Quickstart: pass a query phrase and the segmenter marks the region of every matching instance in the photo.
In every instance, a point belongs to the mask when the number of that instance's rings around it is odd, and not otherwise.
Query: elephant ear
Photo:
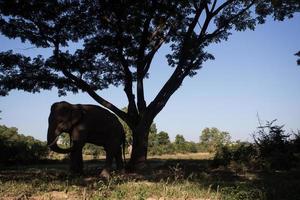
[[[76,125],[78,122],[79,124],[79,122],[83,116],[83,112],[82,108],[76,106],[72,111],[71,118],[71,120],[72,126]]]

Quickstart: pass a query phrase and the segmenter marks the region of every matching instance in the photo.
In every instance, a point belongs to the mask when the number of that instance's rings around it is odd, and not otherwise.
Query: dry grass
[[[100,170],[104,163],[104,160],[90,161],[85,161],[85,175],[80,177],[68,174],[68,163],[65,161],[52,161],[46,164],[21,166],[0,167],[0,199],[42,199],[46,200],[55,199],[89,199],[93,200],[100,199],[117,199],[140,200],[144,199],[153,200],[181,200],[185,199],[194,200],[209,200],[266,199],[278,200],[291,199],[300,199],[300,170],[284,172],[274,172],[270,173],[250,172],[239,174],[229,169],[216,169],[211,167],[212,155],[207,153],[197,153],[195,154],[183,154],[158,156],[150,157],[149,162],[152,170],[141,175],[135,174],[114,174],[110,180],[106,181],[101,179],[98,175]]]
[[[170,160],[176,160],[174,159],[181,160],[212,160],[214,156],[214,154],[205,152],[200,152],[202,153],[190,153],[184,154],[180,153],[169,155],[151,156],[149,156],[149,159],[153,159]]]

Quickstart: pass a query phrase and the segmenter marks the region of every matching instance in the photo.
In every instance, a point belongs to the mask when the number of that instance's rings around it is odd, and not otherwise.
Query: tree
[[[34,93],[43,90],[50,90],[54,87],[58,88],[59,95],[66,95],[67,90],[76,93],[80,91],[88,93],[96,102],[108,109],[125,121],[132,131],[133,141],[133,148],[129,165],[137,168],[139,163],[145,163],[147,156],[149,129],[155,117],[163,109],[170,98],[181,85],[185,78],[195,76],[205,61],[215,58],[205,50],[211,44],[227,40],[232,30],[241,31],[248,29],[254,29],[257,24],[263,23],[268,15],[273,15],[274,19],[283,20],[285,16],[291,17],[292,13],[300,10],[297,1],[277,0],[212,0],[190,1],[186,0],[174,1],[123,1],[84,0],[80,1],[66,0],[41,1],[31,0],[0,0],[0,33],[10,39],[20,38],[23,42],[27,41],[36,47],[52,50],[52,55],[46,58],[41,55],[33,58],[10,51],[0,53],[0,95],[7,95],[10,90],[16,89]],[[144,79],[148,77],[153,58],[163,44],[170,46],[171,52],[166,56],[169,64],[174,69],[172,74],[152,101],[145,102]],[[128,113],[123,111],[100,96],[98,91],[109,87],[110,85],[123,86],[128,102]],[[78,49],[73,53],[68,48],[71,43],[78,43]],[[286,8],[281,10],[276,8]]]
[[[37,140],[30,136],[25,136],[21,134],[18,133],[18,129],[13,127],[10,128],[3,125],[0,125],[0,161],[1,163],[12,162],[18,162],[27,163],[40,160],[41,159],[45,158],[48,153],[48,149],[45,142],[40,142],[42,141]]]
[[[162,131],[158,133],[157,136],[158,144],[161,145],[167,145],[171,143],[170,140],[169,136],[167,132]]]
[[[218,148],[219,147],[228,144],[230,141],[230,134],[227,132],[222,132],[220,131],[216,128],[205,128],[202,132],[200,138],[200,145],[202,145],[204,149],[209,151],[210,152],[215,152]]]
[[[59,138],[59,141],[58,141],[63,147],[64,148],[69,148],[71,144],[71,139],[69,134],[67,133],[62,133]]]
[[[185,147],[186,143],[186,141],[183,135],[178,134],[175,136],[175,140],[174,143],[176,152],[184,152],[186,151]]]
[[[149,136],[148,140],[149,139],[148,141],[149,145],[147,146],[152,147],[153,147],[158,145],[157,136],[157,130],[156,125],[157,124],[153,123],[150,128],[149,132]]]
[[[253,135],[254,141],[258,149],[259,157],[265,165],[271,168],[276,169],[288,169],[292,166],[292,162],[295,160],[292,143],[289,138],[291,134],[286,134],[284,129],[284,125],[279,126],[274,124],[278,120],[267,121],[265,125],[258,126],[258,131]]]

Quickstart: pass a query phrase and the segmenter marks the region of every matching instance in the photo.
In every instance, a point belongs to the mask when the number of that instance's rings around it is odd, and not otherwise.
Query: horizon
[[[258,25],[254,31],[234,32],[227,41],[212,45],[207,49],[215,56],[215,60],[206,62],[195,77],[185,79],[182,86],[175,93],[162,111],[155,119],[158,131],[164,131],[168,133],[172,142],[177,134],[182,134],[186,140],[198,142],[202,130],[207,127],[215,127],[222,131],[229,132],[233,140],[249,140],[258,125],[257,112],[262,121],[277,119],[278,126],[284,124],[287,131],[300,129],[300,108],[299,104],[300,94],[300,66],[297,66],[297,58],[294,54],[300,50],[300,28],[299,24],[300,18],[299,14],[293,18],[280,23],[269,20],[264,25]],[[70,94],[59,98],[55,90],[32,94],[14,90],[5,97],[1,97],[0,103],[1,117],[0,123],[9,127],[17,127],[20,134],[29,135],[41,140],[45,140],[47,131],[47,120],[52,103],[65,100],[72,103],[97,104],[93,99],[86,94],[80,93],[76,95]],[[149,72],[149,78],[145,82],[145,92],[147,103],[153,98],[173,69],[167,65],[165,55],[169,51],[168,46],[163,46],[155,57]],[[38,48],[30,49],[30,45],[22,43],[18,40],[9,40],[0,34],[0,51],[12,50],[29,55],[41,54],[45,56],[49,53],[48,49],[42,52]],[[112,87],[99,92],[102,96],[121,108],[126,107],[126,98],[122,87],[117,88]]]

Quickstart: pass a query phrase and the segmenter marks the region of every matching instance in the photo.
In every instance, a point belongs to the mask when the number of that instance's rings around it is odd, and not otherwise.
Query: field
[[[98,177],[100,170],[104,163],[104,160],[85,160],[85,175],[79,177],[73,176],[68,173],[68,165],[67,161],[61,160],[48,160],[36,165],[27,165],[1,166],[0,171],[0,199],[92,199],[137,199],[161,200],[182,199],[200,200],[237,199],[249,199],[295,200],[300,199],[300,169],[295,169],[288,171],[272,171],[268,172],[252,171],[248,171],[239,166],[233,166],[226,168],[221,167],[217,168],[212,167],[212,155],[205,153],[197,153],[193,154],[183,154],[158,156],[149,158],[150,169],[142,175],[138,174],[122,174],[114,173],[110,180],[104,180]]]

